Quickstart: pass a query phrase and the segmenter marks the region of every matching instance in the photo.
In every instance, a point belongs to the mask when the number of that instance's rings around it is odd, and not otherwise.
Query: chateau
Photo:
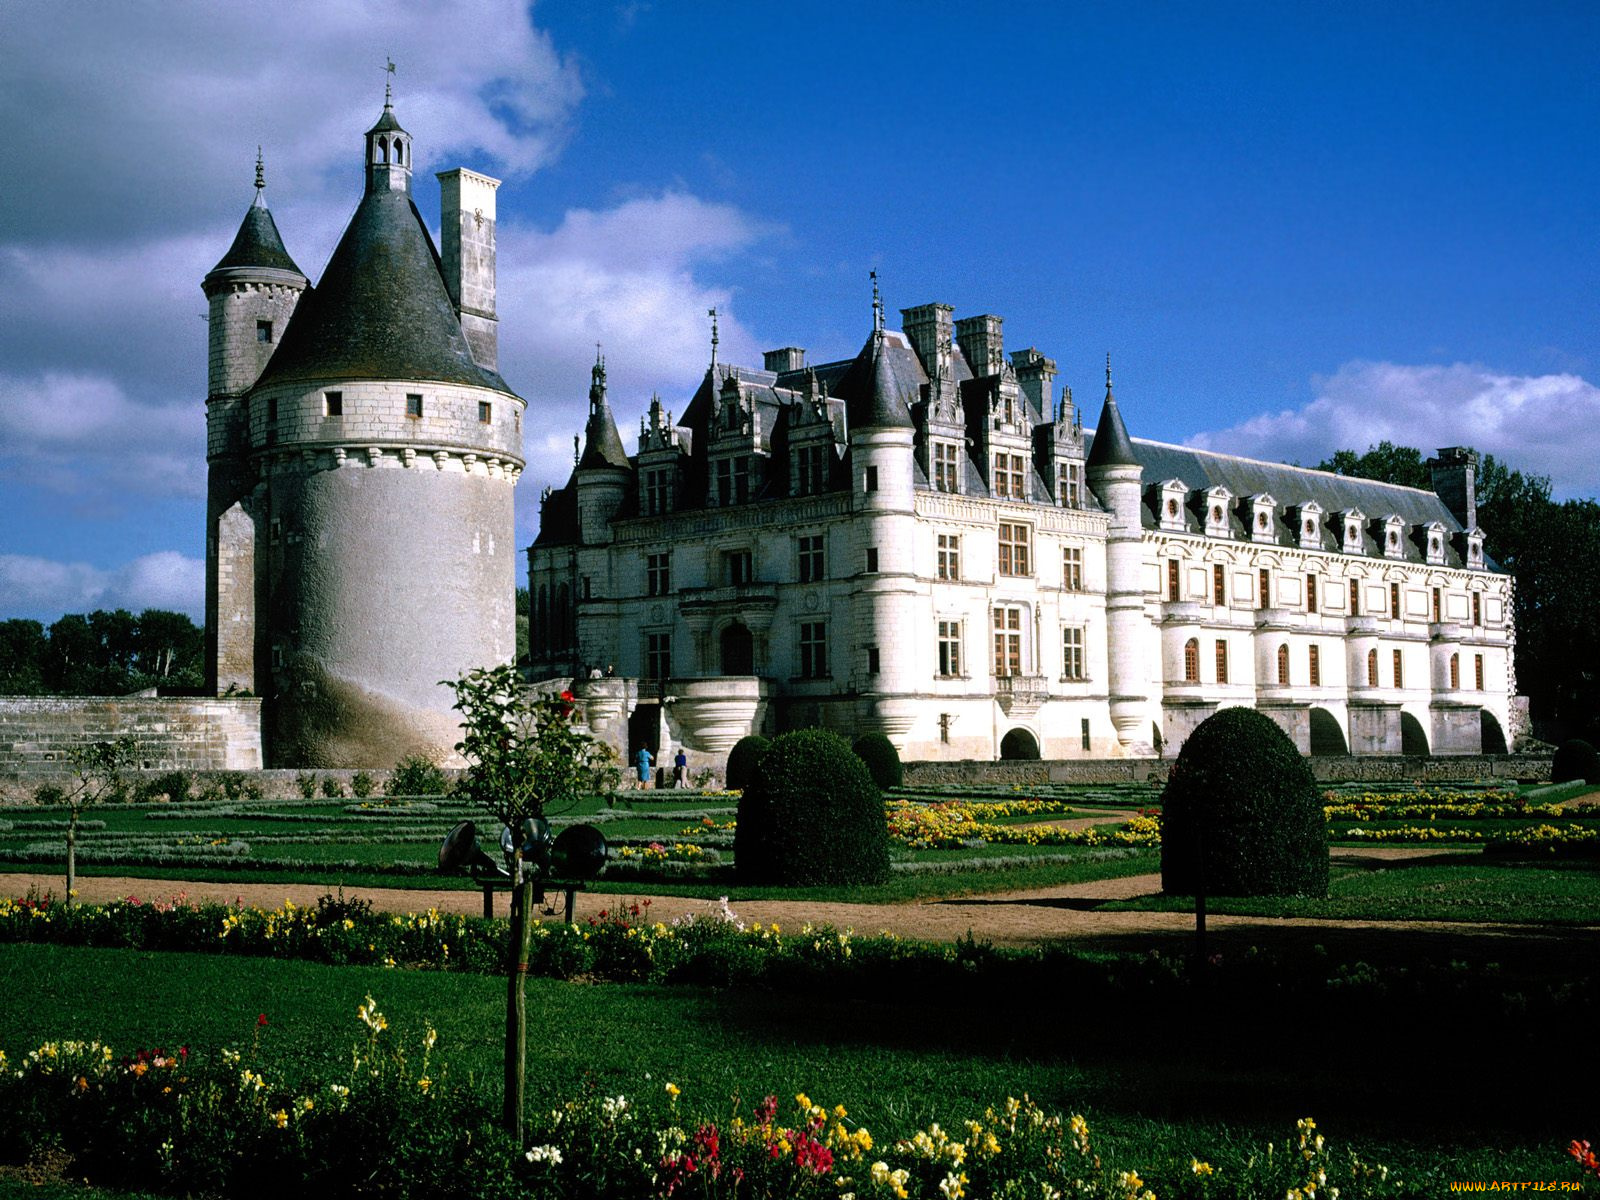
[[[261,697],[266,766],[388,766],[412,751],[444,759],[460,736],[451,691],[438,682],[515,657],[513,489],[522,470],[522,401],[498,375],[495,289],[495,180],[461,168],[442,173],[442,252],[436,248],[411,197],[412,145],[387,96],[382,114],[363,140],[364,195],[315,287],[289,256],[265,201],[259,164],[255,198],[231,247],[203,282],[209,305],[207,592],[208,685],[220,695],[248,693]]]
[[[1108,375],[1097,428],[1085,431],[1068,387],[1055,392],[1056,363],[1032,347],[1005,355],[999,316],[960,318],[942,303],[901,310],[902,330],[889,329],[875,294],[873,328],[855,358],[811,366],[794,346],[768,352],[760,369],[715,361],[677,416],[656,397],[641,418],[637,454],[626,455],[607,393],[604,361],[594,366],[587,423],[569,482],[543,496],[538,537],[529,551],[532,678],[578,675],[592,711],[630,719],[632,745],[680,747],[711,763],[742,734],[809,725],[885,734],[911,759],[1100,758],[1174,753],[1197,723],[1224,705],[1253,705],[1274,719],[1305,753],[1355,755],[1505,752],[1513,698],[1511,580],[1486,554],[1475,511],[1475,457],[1459,447],[1439,451],[1430,492],[1130,438]]]

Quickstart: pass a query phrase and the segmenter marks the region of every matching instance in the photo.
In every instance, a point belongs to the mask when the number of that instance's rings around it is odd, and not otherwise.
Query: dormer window
[[[1484,564],[1484,536],[1481,530],[1474,528],[1466,532],[1464,536],[1466,551],[1465,555],[1466,565],[1470,568],[1481,568]]]
[[[1161,483],[1159,491],[1160,499],[1159,503],[1160,525],[1161,529],[1180,531],[1185,530],[1184,505],[1188,490],[1188,486],[1180,480],[1173,479]]]
[[[1404,557],[1404,538],[1405,522],[1397,515],[1390,515],[1383,519],[1383,552],[1386,557],[1400,559]]]
[[[1445,561],[1446,530],[1441,522],[1433,521],[1426,524],[1424,543],[1426,560],[1429,564],[1440,565]]]
[[[1250,535],[1252,540],[1256,542],[1270,543],[1275,541],[1274,515],[1276,507],[1276,500],[1268,494],[1258,494],[1250,498]]]
[[[1227,489],[1219,486],[1207,490],[1205,509],[1205,532],[1208,537],[1231,537],[1232,533],[1228,518],[1228,512],[1232,498]]]
[[[1346,509],[1341,514],[1343,528],[1342,549],[1345,554],[1359,554],[1363,552],[1362,526],[1365,520],[1364,514],[1355,509]]]
[[[1296,513],[1296,522],[1299,546],[1304,549],[1317,549],[1321,547],[1321,533],[1324,510],[1316,501],[1308,501],[1298,506]]]

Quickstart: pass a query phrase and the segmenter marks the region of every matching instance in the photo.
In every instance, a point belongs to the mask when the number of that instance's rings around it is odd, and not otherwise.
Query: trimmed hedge
[[[878,732],[869,732],[858,737],[852,745],[853,753],[863,761],[877,786],[882,790],[899,788],[903,780],[903,769],[897,749],[887,736]]]
[[[1600,784],[1600,754],[1593,745],[1583,739],[1570,739],[1560,746],[1553,757],[1551,781],[1557,783],[1580,781]]]
[[[1162,890],[1173,895],[1194,895],[1202,878],[1208,895],[1327,895],[1329,875],[1328,845],[1321,797],[1310,767],[1284,732],[1269,718],[1250,708],[1228,707],[1210,716],[1185,741],[1162,796]]]
[[[754,776],[756,766],[772,744],[770,740],[758,734],[752,734],[742,738],[731,748],[725,769],[724,786],[729,790],[742,790],[748,787]]]
[[[889,838],[883,798],[866,767],[840,735],[811,728],[783,734],[772,742],[740,800],[735,838],[735,871],[740,882],[799,885],[883,883],[889,876]]]

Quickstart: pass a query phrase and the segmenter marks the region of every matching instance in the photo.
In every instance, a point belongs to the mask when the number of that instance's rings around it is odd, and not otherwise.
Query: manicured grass
[[[1566,1033],[1514,1026],[1462,1045],[1445,1009],[1426,1037],[1370,1028],[1354,1010],[1343,1028],[1294,1031],[1294,1014],[1246,1039],[1224,1013],[1195,1008],[1169,1022],[1133,1027],[1110,1013],[1081,1011],[1067,995],[997,997],[980,1009],[922,992],[867,1001],[677,986],[563,983],[530,979],[530,1104],[539,1108],[592,1086],[607,1094],[647,1095],[674,1081],[694,1111],[728,1113],[735,1094],[750,1101],[805,1091],[823,1105],[843,1104],[883,1142],[935,1119],[950,1125],[1024,1090],[1049,1108],[1086,1113],[1102,1154],[1155,1170],[1245,1139],[1281,1141],[1299,1116],[1313,1115],[1327,1135],[1415,1178],[1572,1178],[1561,1149],[1581,1128],[1589,1084],[1578,1071],[1553,1071]],[[415,1045],[426,1023],[435,1025],[448,1078],[497,1092],[505,983],[489,977],[109,950],[0,946],[0,974],[8,996],[28,998],[0,1010],[0,1046],[15,1054],[52,1037],[98,1038],[125,1052],[158,1045],[257,1047],[272,1078],[339,1078],[362,1031],[354,1012],[367,993],[376,997],[399,1044]]]
[[[1333,865],[1328,899],[1258,897],[1254,898],[1207,897],[1209,912],[1240,915],[1370,920],[1465,921],[1499,923],[1569,925],[1600,924],[1600,864],[1579,862],[1545,861],[1534,863],[1487,856],[1477,851],[1445,853],[1425,858],[1374,860],[1360,866]],[[1193,897],[1153,896],[1102,904],[1101,911],[1193,911]]]

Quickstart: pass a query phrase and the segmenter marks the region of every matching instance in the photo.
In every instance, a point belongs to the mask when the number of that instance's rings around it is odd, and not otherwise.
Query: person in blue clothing
[[[651,776],[652,757],[648,748],[641,747],[636,757],[638,785],[641,789],[647,786]]]

